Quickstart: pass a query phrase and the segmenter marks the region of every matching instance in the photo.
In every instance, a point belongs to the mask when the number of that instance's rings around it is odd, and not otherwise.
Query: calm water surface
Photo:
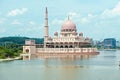
[[[19,60],[7,62],[4,62],[0,63],[0,80],[120,80],[120,69],[118,65],[119,65],[120,57],[120,51],[99,51],[102,52],[98,55],[90,58],[80,59],[50,59],[44,60],[46,59],[41,59],[26,61]]]

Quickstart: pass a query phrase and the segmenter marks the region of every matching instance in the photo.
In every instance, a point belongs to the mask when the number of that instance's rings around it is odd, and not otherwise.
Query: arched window
[[[54,48],[53,44],[51,47],[52,48]]]

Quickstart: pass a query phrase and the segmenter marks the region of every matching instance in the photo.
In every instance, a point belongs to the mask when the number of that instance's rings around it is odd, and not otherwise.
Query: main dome
[[[62,30],[76,30],[76,26],[74,22],[70,20],[66,20],[68,21],[63,22],[61,29]]]

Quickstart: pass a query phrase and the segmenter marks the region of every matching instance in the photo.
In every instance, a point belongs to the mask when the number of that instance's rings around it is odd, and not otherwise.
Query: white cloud
[[[61,25],[63,21],[64,20],[55,19],[52,21],[52,25]]]
[[[44,29],[44,24],[40,24],[42,25],[38,25],[37,28],[34,29],[38,29],[39,32],[40,30]]]
[[[110,18],[120,16],[120,2],[118,2],[118,4],[112,9],[107,9],[102,13],[102,17],[105,18]]]
[[[34,25],[37,24],[33,21],[30,21],[29,23],[30,25]]]
[[[74,12],[70,12],[69,11],[68,16],[77,16],[78,14]]]
[[[39,33],[45,31],[43,30],[44,26],[43,28],[44,25],[43,24],[34,26],[33,25],[31,26],[28,25],[24,26],[17,31],[27,34],[32,34],[33,32],[33,36],[35,34],[38,35]],[[24,29],[26,30],[23,30]],[[38,34],[36,34],[36,33],[37,33]]]
[[[70,12],[66,15],[69,16],[70,19],[79,18],[80,18],[80,14],[79,14],[75,12]]]
[[[94,14],[90,13],[87,15],[80,15],[79,13],[73,12],[69,12],[68,14],[72,20],[73,21],[76,23],[78,31],[80,31],[78,30],[85,32],[83,33],[87,34],[87,36],[91,36],[91,38],[94,34],[97,38],[96,34],[97,36],[98,34],[101,38],[108,37],[110,35],[114,37],[118,35],[114,35],[119,33],[120,17],[120,2],[118,2],[118,4],[114,7],[111,9],[107,9],[102,12],[98,14]],[[56,25],[58,26],[62,24],[62,22],[65,22],[63,21],[68,19],[66,18],[61,20],[59,19],[55,19],[52,21],[52,25]]]
[[[1,26],[0,33],[4,33],[6,30],[2,27]]]
[[[88,15],[84,17],[80,17],[79,20],[81,24],[86,24],[91,22],[95,20],[95,18],[99,18],[98,17],[97,15],[89,14]]]
[[[52,25],[62,25],[63,22],[68,19],[68,16],[71,20],[75,20],[74,19],[77,21],[79,17],[80,19],[80,15],[78,13],[74,12],[68,12],[67,17],[65,17],[65,18],[61,20],[62,19],[57,19],[57,18],[52,21]]]
[[[19,21],[17,19],[16,21],[15,19],[12,23],[12,24],[17,25],[23,24]]]
[[[14,16],[21,15],[27,12],[29,10],[26,8],[20,8],[22,9],[18,9],[10,10],[12,11],[8,12],[8,16]]]
[[[75,12],[69,12],[68,15],[71,20],[73,20],[73,22],[76,22],[82,24],[87,24],[91,22],[91,20],[93,20],[98,16],[96,15],[89,14],[86,16],[81,16],[83,15],[79,16],[81,15]],[[66,17],[66,18],[62,20],[58,19],[54,19],[52,22],[52,25],[61,25],[64,21],[68,19],[68,17]]]
[[[81,16],[77,13],[72,12],[74,13],[69,13],[74,15],[73,16],[73,19],[76,20],[76,18],[78,18],[77,21],[78,22],[80,22],[80,24],[89,24],[87,23],[94,24],[101,24],[101,26],[105,25],[109,25],[111,22],[114,23],[120,24],[116,22],[119,22],[117,21],[113,21],[115,20],[120,20],[120,19],[118,19],[119,17],[117,16],[120,16],[120,2],[119,2],[115,5],[116,6],[111,9],[107,9],[102,12],[103,13],[97,14],[89,14],[85,16]],[[78,16],[76,17],[74,17],[74,16]]]
[[[0,12],[0,16],[2,13],[3,12]]]
[[[0,24],[5,23],[3,22],[7,19],[3,18],[0,18]]]
[[[84,24],[89,23],[89,20],[87,18],[86,16],[86,18],[82,18],[80,19],[80,23]]]
[[[119,13],[120,15],[120,2],[118,2],[118,3],[112,11],[112,12],[117,13]]]

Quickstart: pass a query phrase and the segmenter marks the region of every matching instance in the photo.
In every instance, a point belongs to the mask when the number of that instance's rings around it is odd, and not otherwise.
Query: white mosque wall
[[[36,53],[88,53],[97,52],[97,49],[95,48],[36,48]]]

